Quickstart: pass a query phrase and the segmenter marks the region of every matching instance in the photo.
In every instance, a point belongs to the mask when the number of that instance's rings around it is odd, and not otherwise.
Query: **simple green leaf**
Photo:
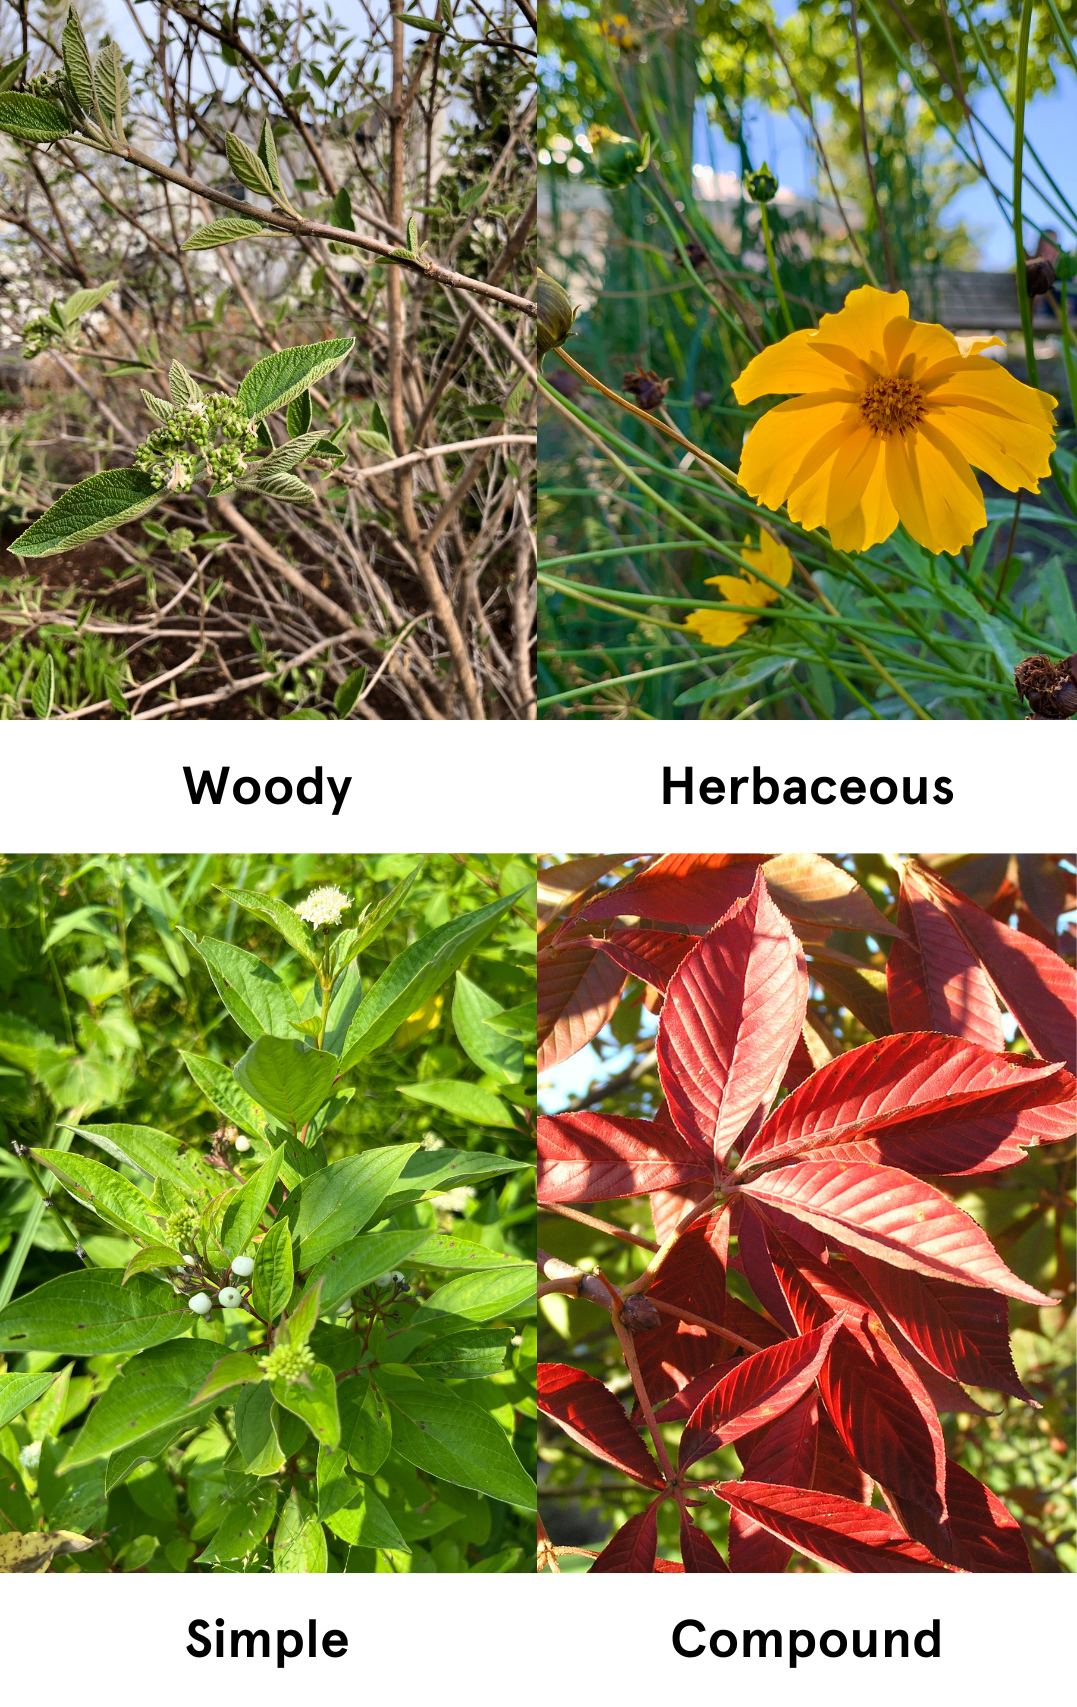
[[[270,1384],[264,1383],[243,1385],[237,1395],[234,1412],[234,1424],[237,1447],[248,1471],[256,1476],[275,1474],[282,1468],[285,1456],[273,1425],[274,1404]]]
[[[458,970],[456,976],[452,1012],[453,1025],[459,1042],[471,1061],[484,1073],[506,1084],[517,1083],[522,1079],[524,1070],[524,1050],[521,1042],[490,1028],[486,1021],[505,1012],[494,998]]]
[[[339,719],[344,719],[348,717],[355,706],[364,688],[368,674],[367,666],[363,665],[348,675],[343,683],[338,687],[334,696],[334,708]]]
[[[312,1509],[293,1488],[289,1495],[277,1524],[274,1540],[274,1571],[280,1573],[323,1573],[327,1570],[328,1556],[324,1532]]]
[[[191,1403],[197,1405],[236,1385],[262,1381],[263,1374],[257,1359],[248,1352],[236,1351],[226,1355],[214,1364]]]
[[[197,1056],[181,1050],[180,1054],[189,1073],[208,1100],[226,1120],[231,1122],[253,1137],[265,1137],[267,1130],[267,1118],[251,1097],[239,1088],[230,1070],[221,1063],[205,1057]]]
[[[258,420],[283,407],[338,366],[352,351],[355,339],[347,338],[294,347],[266,356],[248,373],[240,385],[237,397],[251,419]]]
[[[418,1146],[401,1144],[382,1147],[338,1160],[307,1179],[289,1198],[286,1210],[294,1238],[300,1242],[299,1264],[304,1270],[356,1236],[378,1212]]]
[[[51,655],[47,654],[40,667],[32,690],[31,701],[35,717],[40,720],[47,720],[51,713],[55,699],[56,674],[54,661]]]
[[[252,1043],[233,1071],[238,1084],[274,1118],[298,1130],[327,1101],[340,1068],[337,1056],[307,1047],[301,1040],[288,1040],[265,1034]]]
[[[92,1207],[101,1218],[132,1236],[158,1243],[161,1237],[161,1226],[155,1219],[149,1199],[115,1170],[82,1156],[63,1151],[33,1149],[30,1154],[43,1166],[49,1168],[71,1194]]]
[[[182,1267],[182,1253],[174,1248],[162,1244],[140,1248],[124,1268],[123,1279],[125,1285],[138,1274],[155,1269],[168,1269]]]
[[[270,923],[284,940],[314,967],[318,967],[320,956],[311,927],[287,904],[273,897],[242,889],[225,888],[221,892],[226,898]]]
[[[474,1270],[478,1271],[518,1266],[519,1258],[492,1250],[471,1240],[462,1239],[446,1233],[438,1233],[430,1236],[412,1252],[407,1260],[410,1267]]]
[[[408,1363],[420,1376],[446,1380],[484,1378],[499,1372],[503,1368],[508,1330],[488,1329],[475,1329],[428,1340],[408,1357]]]
[[[271,1382],[275,1402],[301,1418],[321,1445],[336,1447],[340,1440],[340,1423],[337,1405],[336,1380],[332,1370],[322,1364],[316,1364],[292,1382],[277,1378]]]
[[[261,1484],[243,1497],[229,1504],[222,1521],[208,1545],[198,1556],[198,1564],[203,1565],[219,1561],[224,1562],[244,1559],[263,1541],[273,1526],[276,1513],[277,1489],[273,1485]]]
[[[390,1039],[399,1025],[448,979],[508,911],[516,897],[512,895],[450,921],[417,942],[391,962],[364,999],[351,1026],[341,1064],[342,1073]]]
[[[408,1462],[450,1482],[475,1489],[515,1506],[533,1510],[536,1503],[536,1487],[516,1456],[500,1424],[484,1410],[455,1393],[422,1381],[399,1379],[382,1369],[377,1380],[392,1409],[394,1450]]]
[[[433,1080],[411,1085],[396,1086],[398,1092],[411,1100],[429,1104],[444,1109],[461,1122],[512,1128],[514,1123],[510,1109],[499,1096],[468,1081],[454,1080]]]
[[[281,1146],[272,1151],[270,1155],[230,1201],[224,1216],[219,1237],[221,1245],[230,1258],[244,1254],[266,1212],[267,1205],[280,1171],[285,1147]]]
[[[22,140],[37,142],[50,142],[71,134],[70,126],[62,108],[45,99],[24,93],[0,92],[0,131]]]
[[[43,515],[13,541],[9,548],[20,557],[45,557],[90,542],[144,514],[162,499],[164,493],[153,485],[149,474],[132,469],[106,471],[88,478],[69,490]]]
[[[0,1375],[0,1428],[4,1427],[44,1393],[57,1378],[56,1372],[51,1370],[41,1374],[9,1373]]]
[[[212,249],[232,242],[257,236],[267,228],[263,221],[241,216],[229,216],[214,221],[199,228],[189,236],[181,246],[184,251],[198,251]]]
[[[397,1527],[384,1503],[369,1484],[360,1482],[349,1503],[336,1509],[325,1521],[328,1528],[348,1545],[387,1549],[410,1554],[411,1548]]]
[[[191,1414],[192,1402],[218,1359],[220,1347],[204,1341],[178,1340],[170,1345],[159,1345],[126,1362],[99,1400],[95,1403],[83,1428],[70,1446],[61,1471],[97,1459]]]
[[[215,987],[229,1012],[248,1037],[255,1040],[267,1032],[288,1040],[292,1021],[298,1017],[298,1009],[290,990],[276,972],[259,957],[229,943],[206,937],[199,943],[194,934],[180,927],[182,934],[205,962]]]
[[[124,1287],[120,1269],[93,1269],[63,1274],[14,1300],[0,1311],[0,1349],[20,1353],[27,1350],[89,1356],[125,1353],[163,1343],[189,1327],[191,1316],[185,1302],[162,1282],[141,1275]]]
[[[229,165],[237,181],[247,189],[273,200],[274,186],[268,171],[256,153],[234,131],[225,134],[225,149]]]
[[[310,1271],[309,1281],[323,1281],[323,1310],[329,1312],[357,1290],[406,1259],[425,1235],[422,1229],[403,1231],[386,1231],[362,1235],[340,1249],[321,1259]]]
[[[416,1202],[427,1192],[434,1190],[441,1192],[498,1174],[510,1172],[533,1165],[488,1153],[444,1148],[436,1151],[419,1150],[409,1160],[402,1170],[393,1193],[382,1207],[382,1213],[387,1215],[406,1204]]]
[[[373,1474],[379,1470],[390,1450],[392,1441],[391,1415],[388,1404],[372,1384],[367,1373],[344,1378],[338,1385],[338,1404],[341,1421],[341,1444],[353,1466],[362,1473]]]
[[[486,1321],[512,1312],[524,1304],[533,1305],[536,1297],[537,1275],[533,1265],[522,1264],[517,1267],[499,1271],[462,1275],[445,1283],[423,1302],[423,1310],[439,1311],[473,1321]]]
[[[196,1161],[180,1155],[178,1141],[170,1135],[150,1127],[117,1123],[102,1125],[81,1125],[71,1129],[92,1142],[119,1161],[129,1163],[151,1178],[164,1178],[183,1193],[199,1192],[207,1189],[208,1181],[200,1177]]]
[[[287,1306],[291,1296],[294,1282],[292,1248],[292,1230],[287,1220],[281,1215],[257,1246],[252,1281],[252,1300],[255,1311],[263,1320],[274,1321]]]
[[[300,438],[309,432],[312,418],[312,404],[309,390],[304,390],[288,404],[286,420],[289,437],[293,439]]]

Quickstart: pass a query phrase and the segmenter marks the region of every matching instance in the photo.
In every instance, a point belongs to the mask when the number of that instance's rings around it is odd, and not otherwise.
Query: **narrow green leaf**
[[[164,493],[153,485],[149,475],[134,469],[106,471],[90,477],[68,491],[43,515],[13,541],[10,548],[19,557],[45,557],[87,543],[141,516],[161,501]]]
[[[265,168],[274,190],[280,192],[281,184],[277,151],[273,128],[267,115],[263,119],[258,148],[258,157]]]
[[[301,1346],[307,1343],[325,1306],[322,1299],[322,1283],[320,1277],[314,1277],[290,1317],[283,1321],[280,1326],[281,1342],[295,1346]]]
[[[274,198],[274,186],[266,167],[249,145],[233,132],[227,132],[225,138],[225,148],[229,165],[237,181],[246,188],[271,200]]]
[[[274,1321],[285,1308],[290,1300],[294,1283],[291,1228],[287,1220],[281,1215],[257,1246],[252,1288],[252,1300],[255,1311],[265,1321]]]
[[[178,1141],[170,1135],[150,1127],[115,1123],[102,1125],[80,1125],[72,1128],[78,1135],[85,1137],[119,1161],[129,1163],[151,1178],[164,1178],[185,1195],[203,1192],[209,1189],[211,1182],[201,1171],[195,1156],[180,1156]]]
[[[399,1025],[422,1005],[459,967],[510,908],[517,896],[511,895],[450,921],[421,939],[389,965],[362,1002],[350,1029],[341,1066],[342,1073],[390,1039]]]
[[[476,1242],[444,1233],[438,1233],[430,1236],[412,1252],[407,1261],[409,1267],[477,1270],[490,1270],[517,1266],[520,1259],[508,1254],[494,1251]]]
[[[35,679],[31,697],[35,717],[40,720],[47,720],[51,714],[55,697],[55,664],[51,655],[46,655]]]
[[[397,1092],[411,1100],[429,1104],[444,1109],[461,1122],[487,1125],[511,1129],[515,1124],[509,1107],[499,1096],[468,1081],[427,1081],[419,1084],[396,1086]]]
[[[338,717],[343,720],[350,715],[364,689],[368,674],[367,665],[362,665],[356,670],[350,673],[342,684],[337,688],[334,698],[334,708]]]
[[[266,1211],[267,1204],[279,1174],[285,1147],[277,1147],[231,1200],[224,1216],[219,1237],[223,1249],[230,1258],[242,1255],[250,1244]]]
[[[335,944],[337,968],[341,968],[367,950],[383,933],[404,902],[424,868],[421,858],[414,868],[384,897],[365,913],[356,926],[341,933]],[[342,1050],[344,1040],[339,1044]]]
[[[67,79],[78,102],[87,116],[93,118],[96,111],[95,89],[90,54],[78,15],[73,7],[69,7],[62,35],[62,58]]]

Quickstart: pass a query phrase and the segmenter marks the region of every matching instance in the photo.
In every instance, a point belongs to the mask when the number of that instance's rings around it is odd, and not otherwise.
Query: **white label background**
[[[3,785],[0,848],[5,853],[98,851],[175,852],[535,850],[545,848],[805,851],[813,848],[1043,851],[1077,844],[1072,725],[1058,724],[1037,732],[1024,723],[577,724],[281,723],[71,724],[21,722],[0,726]],[[875,778],[928,777],[948,776],[955,800],[949,806],[860,806],[704,805],[697,788],[705,776],[750,775],[755,764],[780,781],[788,775]],[[353,777],[345,804],[335,818],[328,786],[324,806],[239,804],[230,795],[236,778],[285,776],[294,784],[317,765],[337,778]],[[182,771],[186,763],[197,776],[230,767],[223,804],[192,807]],[[663,768],[679,777],[694,767],[697,804],[661,805]]]
[[[65,1699],[90,1707],[134,1700],[160,1707],[188,1707],[199,1700],[239,1707],[252,1703],[375,1703],[382,1707],[585,1707],[640,1707],[676,1698],[709,1705],[743,1698],[746,1707],[782,1707],[791,1700],[817,1707],[950,1707],[961,1701],[1002,1703],[1054,1698],[1072,1665],[1073,1576],[771,1576],[715,1584],[621,1576],[592,1585],[577,1577],[492,1576],[475,1585],[465,1576],[205,1576],[197,1582],[187,1575],[6,1577],[2,1586],[6,1699]],[[910,1657],[855,1659],[813,1657],[788,1666],[789,1629],[867,1631],[898,1628],[909,1630]],[[713,1629],[776,1628],[783,1635],[783,1656],[684,1659],[672,1650],[672,1627],[689,1617]],[[268,1629],[271,1658],[192,1658],[186,1651],[190,1620],[206,1619],[213,1638],[219,1616],[230,1629]],[[312,1616],[317,1622],[320,1653],[275,1666],[277,1628],[306,1633]],[[911,1638],[939,1617],[941,1658],[915,1658]],[[321,1635],[334,1627],[349,1636],[347,1655],[329,1660],[320,1651]]]

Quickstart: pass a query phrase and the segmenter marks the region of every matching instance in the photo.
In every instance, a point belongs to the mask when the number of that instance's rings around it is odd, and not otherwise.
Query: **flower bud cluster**
[[[168,1243],[175,1248],[182,1250],[193,1243],[199,1231],[200,1219],[198,1212],[191,1207],[185,1206],[168,1217],[165,1230]]]
[[[295,1380],[314,1365],[315,1358],[308,1345],[281,1344],[277,1346],[260,1360],[260,1366],[268,1379],[281,1378],[290,1381]]]
[[[188,491],[193,484],[200,459],[215,484],[232,485],[244,474],[248,452],[257,434],[257,424],[248,419],[238,401],[223,395],[213,395],[177,408],[169,420],[153,431],[136,453],[135,466],[150,474],[153,485],[173,491]]]

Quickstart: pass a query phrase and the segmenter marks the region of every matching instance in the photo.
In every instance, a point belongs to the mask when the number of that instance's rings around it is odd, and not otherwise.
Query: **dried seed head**
[[[1035,655],[1025,659],[1016,667],[1014,674],[1015,686],[1019,697],[1027,701],[1034,718],[1041,720],[1066,720],[1077,714],[1077,653],[1057,663],[1044,655]]]
[[[1032,298],[1047,294],[1055,284],[1057,276],[1056,269],[1050,260],[1044,257],[1038,257],[1026,263],[1026,279],[1028,295]]]
[[[667,380],[661,380],[653,370],[644,370],[639,365],[634,373],[625,375],[622,384],[622,391],[635,395],[640,407],[649,412],[657,410],[663,403],[671,382]]]

